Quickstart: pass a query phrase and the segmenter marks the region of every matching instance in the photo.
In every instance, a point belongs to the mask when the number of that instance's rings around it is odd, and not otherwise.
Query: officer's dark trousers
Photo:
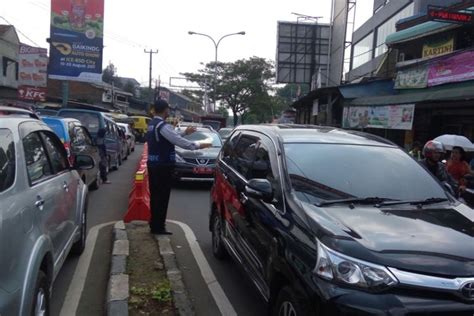
[[[151,232],[157,232],[165,230],[165,224],[172,182],[173,166],[148,166],[149,187],[150,195],[150,209],[151,213],[150,228]]]

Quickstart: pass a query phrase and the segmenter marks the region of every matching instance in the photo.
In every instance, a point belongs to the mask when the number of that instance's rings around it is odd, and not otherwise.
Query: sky
[[[219,0],[178,0],[170,1],[148,0],[105,0],[105,18],[103,69],[110,61],[116,66],[120,77],[133,77],[144,86],[148,86],[149,68],[149,55],[144,53],[144,49],[158,49],[158,54],[153,55],[153,70],[152,75],[154,79],[160,78],[162,85],[170,87],[170,77],[181,77],[180,72],[195,72],[203,67],[201,63],[206,63],[214,60],[214,46],[211,40],[203,36],[189,35],[188,31],[208,34],[217,41],[223,35],[236,32],[245,31],[246,35],[231,36],[224,39],[218,47],[218,61],[229,62],[254,56],[274,60],[276,55],[276,41],[277,21],[296,21],[296,17],[292,12],[313,16],[324,16],[319,22],[328,23],[330,18],[331,0],[293,0],[289,1],[261,0],[241,0],[237,1]],[[6,24],[2,17],[15,26],[23,43],[49,48],[46,40],[49,36],[50,14],[50,0],[0,0],[0,24]],[[370,17],[372,0],[358,0],[358,23]],[[181,85],[183,81],[172,79],[171,85]]]

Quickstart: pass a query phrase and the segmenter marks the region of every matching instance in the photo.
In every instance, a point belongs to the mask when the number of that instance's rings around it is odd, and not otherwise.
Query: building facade
[[[422,15],[426,13],[428,5],[438,5],[447,6],[461,2],[461,0],[374,0],[373,11],[373,16],[369,19],[353,33],[352,40],[352,47],[350,59],[350,69],[345,77],[346,81],[355,82],[365,77],[372,77],[377,76],[386,77],[385,74],[380,75],[379,68],[387,54],[388,48],[385,42],[386,37],[391,34],[396,32],[396,25],[399,21],[412,16]]]
[[[18,65],[19,55],[19,46],[20,42],[14,27],[10,25],[0,25],[0,98],[13,99],[17,98],[18,77],[19,63]]]

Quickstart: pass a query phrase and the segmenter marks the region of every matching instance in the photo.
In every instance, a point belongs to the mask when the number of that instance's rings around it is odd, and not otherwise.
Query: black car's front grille
[[[215,164],[216,160],[217,159],[199,158],[184,158],[185,162],[190,163],[196,165],[204,165],[202,166],[208,165]]]

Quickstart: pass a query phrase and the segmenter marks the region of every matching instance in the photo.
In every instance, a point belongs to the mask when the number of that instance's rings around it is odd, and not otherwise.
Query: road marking
[[[222,315],[231,316],[238,315],[230,302],[216,278],[199,245],[196,237],[191,228],[186,224],[182,222],[171,220],[166,221],[178,225],[184,232],[188,243],[195,259],[200,269],[202,277],[203,277]]]
[[[89,268],[97,239],[99,230],[106,226],[112,225],[116,223],[116,221],[100,224],[93,227],[89,231],[86,240],[86,248],[80,257],[74,273],[73,279],[70,283],[68,290],[59,315],[64,316],[76,315],[76,313],[83,290]]]

